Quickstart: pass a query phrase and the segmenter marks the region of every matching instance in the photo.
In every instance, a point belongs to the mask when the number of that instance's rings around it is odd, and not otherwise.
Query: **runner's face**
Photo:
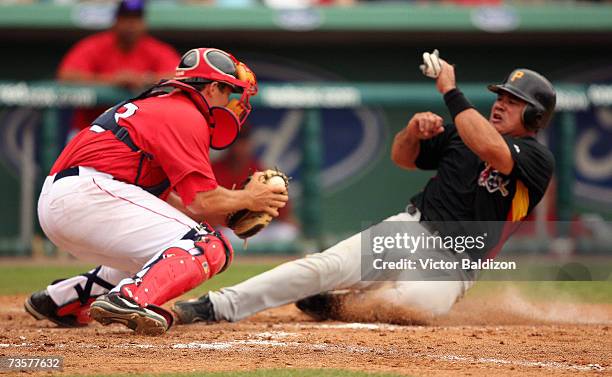
[[[503,135],[519,136],[527,132],[524,127],[522,116],[524,109],[527,104],[526,102],[508,93],[500,92],[495,103],[493,104],[490,115],[489,121],[498,132]]]

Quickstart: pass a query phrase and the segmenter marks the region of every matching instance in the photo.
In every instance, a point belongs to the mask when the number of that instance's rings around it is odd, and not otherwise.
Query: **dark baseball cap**
[[[145,5],[145,0],[122,0],[116,8],[115,17],[116,19],[120,16],[136,16],[141,17],[144,15]]]

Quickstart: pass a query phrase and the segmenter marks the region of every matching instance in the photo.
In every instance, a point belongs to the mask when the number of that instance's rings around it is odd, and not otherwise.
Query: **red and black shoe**
[[[46,319],[56,324],[60,327],[73,328],[86,326],[91,320],[89,313],[90,304],[94,301],[95,297],[93,297],[83,304],[78,300],[68,303],[59,307],[52,299],[46,290],[33,293],[25,302],[24,305],[25,310],[37,320],[41,320]]]

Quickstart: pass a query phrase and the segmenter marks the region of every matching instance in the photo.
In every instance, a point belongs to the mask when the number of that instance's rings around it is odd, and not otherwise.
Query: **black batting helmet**
[[[493,92],[498,93],[503,91],[511,94],[527,102],[527,105],[524,110],[522,115],[522,119],[526,129],[532,131],[536,131],[547,126],[553,115],[556,103],[556,93],[551,83],[544,77],[538,73],[532,70],[519,68],[512,71],[506,79],[503,84],[495,85],[489,85],[488,89]]]

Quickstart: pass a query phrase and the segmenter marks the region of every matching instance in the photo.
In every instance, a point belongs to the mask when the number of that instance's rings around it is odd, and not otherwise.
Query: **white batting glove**
[[[423,64],[419,66],[421,70],[424,75],[431,78],[436,79],[439,75],[441,71],[442,67],[439,57],[439,52],[436,48],[431,54],[427,52],[423,53]]]

